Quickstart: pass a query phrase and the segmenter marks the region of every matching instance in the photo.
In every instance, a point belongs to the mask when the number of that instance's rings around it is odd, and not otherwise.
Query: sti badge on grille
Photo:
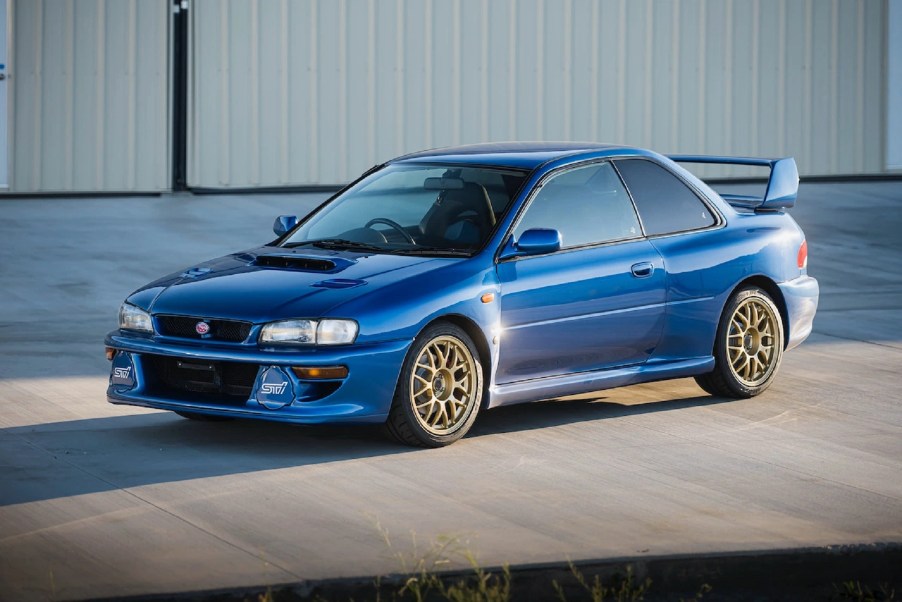
[[[195,329],[198,334],[203,336],[209,333],[210,329],[210,325],[204,321],[200,321],[195,325]]]

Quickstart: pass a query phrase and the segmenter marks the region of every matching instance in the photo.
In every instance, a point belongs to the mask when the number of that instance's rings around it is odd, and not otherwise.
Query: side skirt
[[[714,358],[709,356],[683,360],[644,364],[592,372],[585,372],[525,380],[502,385],[492,385],[489,390],[490,395],[489,408],[577,394],[660,380],[687,377],[706,373],[714,370]]]

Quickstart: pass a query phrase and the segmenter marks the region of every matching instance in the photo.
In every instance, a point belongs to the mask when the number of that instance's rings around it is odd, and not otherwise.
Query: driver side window
[[[569,248],[638,237],[642,234],[638,218],[629,196],[610,162],[601,162],[569,170],[554,176],[546,182],[533,198],[514,231],[515,241],[527,230],[534,228],[549,228],[558,230],[561,234],[562,248]]]

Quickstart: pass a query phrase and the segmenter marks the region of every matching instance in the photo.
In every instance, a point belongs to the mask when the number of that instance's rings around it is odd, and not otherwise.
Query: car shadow
[[[0,506],[158,484],[408,453],[443,453],[439,450],[425,450],[399,445],[385,438],[379,425],[341,426],[303,426],[251,420],[206,423],[187,420],[169,412],[140,413],[0,429],[0,447],[6,460],[0,466]],[[703,396],[624,405],[605,398],[553,400],[494,409],[481,414],[468,438],[559,426],[580,422],[723,403],[732,400]]]
[[[698,407],[734,402],[734,399],[705,395],[628,404],[616,401],[605,395],[595,395],[576,398],[561,398],[496,408],[483,412],[479,417],[468,437],[474,437],[553,427],[574,423]]]

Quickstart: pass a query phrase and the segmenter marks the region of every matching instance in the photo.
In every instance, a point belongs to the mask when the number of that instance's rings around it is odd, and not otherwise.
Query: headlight
[[[356,338],[358,331],[358,324],[352,320],[332,319],[324,319],[319,322],[316,334],[316,343],[321,345],[344,344],[352,343]]]
[[[265,325],[262,330],[259,339],[261,343],[288,344],[309,344],[332,345],[353,343],[358,332],[358,324],[352,320],[332,319],[326,319],[318,321],[302,319],[300,320],[288,320],[270,323]]]
[[[118,317],[120,329],[131,330],[140,332],[153,333],[153,328],[150,315],[146,312],[133,305],[127,303],[123,303],[120,308]]]

